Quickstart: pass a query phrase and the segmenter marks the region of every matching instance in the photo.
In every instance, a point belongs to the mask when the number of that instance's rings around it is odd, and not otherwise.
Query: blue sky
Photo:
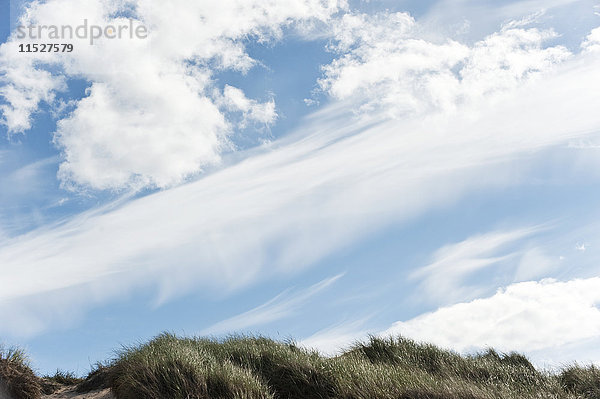
[[[215,8],[208,2],[177,0],[171,7],[147,0],[49,0],[36,3],[15,1],[0,8],[0,114],[0,342],[26,347],[38,372],[49,373],[58,368],[85,373],[94,362],[110,358],[120,346],[140,342],[166,330],[181,334],[222,336],[234,332],[259,333],[282,339],[290,338],[328,354],[370,334],[400,334],[464,352],[493,346],[501,350],[526,352],[540,367],[551,367],[575,360],[600,363],[599,199],[600,93],[600,2],[579,0],[458,1],[226,1]],[[34,43],[36,39],[16,37],[17,25],[79,25],[85,20],[100,27],[130,23],[149,28],[148,38],[52,40],[74,45],[73,53],[18,53],[19,44]]]

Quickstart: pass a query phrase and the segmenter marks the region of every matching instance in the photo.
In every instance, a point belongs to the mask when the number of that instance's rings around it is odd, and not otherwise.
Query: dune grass
[[[600,399],[600,369],[592,366],[585,367],[574,365],[556,373],[536,370],[526,357],[516,353],[502,354],[490,349],[481,353],[465,356],[428,344],[424,344],[400,337],[383,339],[374,337],[364,342],[358,342],[336,357],[325,357],[314,351],[299,347],[294,342],[280,342],[263,337],[233,336],[225,339],[185,338],[165,333],[146,343],[122,348],[110,362],[96,365],[83,381],[68,373],[60,372],[45,379],[63,384],[77,384],[77,391],[82,392],[110,387],[117,399],[325,399],[538,399],[545,398],[568,399]],[[20,364],[33,374],[28,367],[23,352],[11,353],[11,363]],[[16,399],[39,397],[39,390],[30,391],[32,396],[15,396]],[[2,359],[10,357],[2,354]]]
[[[84,381],[84,378],[78,377],[72,372],[63,371],[58,369],[53,375],[47,375],[43,377],[44,380],[66,386],[73,386],[78,384]]]
[[[23,350],[16,348],[5,348],[0,346],[0,396],[9,395],[15,399],[36,399],[40,397],[41,393],[41,385],[38,378],[29,366],[29,361],[27,356]]]
[[[76,386],[80,384],[85,381],[85,379],[77,376],[72,372],[64,371],[57,369],[53,375],[46,375],[39,379],[42,388],[42,392],[47,395],[54,393],[63,387]]]
[[[169,334],[162,334],[150,342],[121,350],[106,371],[106,384],[110,386],[118,399],[143,398],[153,399],[232,398],[314,399],[327,398],[360,399],[470,399],[515,398],[600,399],[600,372],[597,368],[572,366],[558,374],[538,371],[522,354],[500,354],[491,349],[468,357],[427,344],[421,344],[405,338],[372,338],[366,342],[357,343],[339,356],[328,358],[289,342],[284,343],[261,337],[234,336],[221,340],[202,338],[182,338]]]
[[[582,395],[583,397],[590,398],[600,398],[600,369],[593,366],[581,367],[576,365],[564,369],[558,378],[562,387],[569,392]]]

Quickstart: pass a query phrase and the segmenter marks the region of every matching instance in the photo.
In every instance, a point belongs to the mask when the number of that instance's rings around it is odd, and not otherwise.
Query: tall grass
[[[29,361],[27,356],[23,350],[16,348],[5,348],[0,345],[0,395],[4,391],[16,399],[38,399],[41,395],[41,386],[38,378],[31,369],[29,365]]]
[[[574,365],[556,373],[537,370],[525,356],[515,353],[505,354],[490,350],[467,356],[401,337],[384,339],[375,337],[355,344],[339,356],[325,357],[314,351],[302,348],[291,342],[279,342],[264,337],[234,336],[221,340],[204,338],[183,338],[170,334],[162,334],[149,342],[121,349],[113,360],[96,366],[82,382],[69,373],[59,372],[54,376],[43,380],[77,385],[76,390],[82,392],[110,387],[117,399],[391,399],[600,399],[600,369],[592,366],[584,367]],[[22,351],[1,351],[0,376],[20,393],[17,399],[39,398],[39,387]],[[28,375],[26,380],[17,378],[16,368]],[[5,372],[7,363],[11,365],[11,373]]]
[[[143,398],[184,398],[188,399],[229,398],[315,399],[328,398],[359,399],[525,399],[542,398],[573,399],[577,398],[600,399],[600,374],[598,369],[574,367],[556,375],[536,370],[526,357],[516,353],[502,354],[490,350],[467,357],[427,344],[421,344],[405,338],[372,338],[366,342],[358,343],[337,357],[329,358],[321,356],[317,352],[301,348],[292,343],[284,343],[261,337],[234,336],[221,340],[202,338],[179,338],[170,334],[163,334],[148,343],[123,349],[109,367],[106,378],[118,399]]]
[[[118,399],[132,399],[145,398],[152,399],[233,398],[247,399],[272,398],[268,388],[259,377],[227,360],[221,361],[195,341],[184,339],[180,340],[170,335],[164,334],[145,345],[123,349],[110,372],[110,383]]]
[[[65,386],[73,386],[78,384],[84,381],[84,379],[76,376],[73,372],[64,371],[59,369],[52,375],[47,375],[43,377],[44,380]]]
[[[563,370],[558,377],[559,380],[564,389],[570,392],[581,395],[586,398],[600,398],[600,369],[593,366],[586,367],[582,367],[575,365]]]

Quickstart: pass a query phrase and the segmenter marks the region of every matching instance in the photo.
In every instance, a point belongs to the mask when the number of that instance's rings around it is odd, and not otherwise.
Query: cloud
[[[23,164],[23,160],[28,157],[19,151],[11,152],[7,151],[5,159],[0,159],[0,204],[0,236],[5,235],[4,239],[32,229],[36,226],[43,225],[50,217],[47,211],[54,206],[61,197],[61,193],[56,192],[56,182],[54,177],[58,161],[57,157],[50,157]]]
[[[504,351],[522,351],[527,352],[563,346],[600,335],[600,310],[597,306],[600,301],[600,278],[574,280],[563,282],[549,279],[536,282],[525,282],[511,285],[490,297],[441,308],[433,312],[421,315],[411,320],[395,323],[380,335],[399,334],[419,340],[431,342],[449,348],[462,351],[491,347]]]
[[[566,48],[560,45],[545,47],[544,43],[558,36],[550,30],[527,29],[517,28],[507,25],[499,32],[492,34],[470,46],[449,39],[439,42],[426,40],[421,26],[407,13],[381,13],[376,15],[358,14],[345,14],[334,30],[335,45],[331,48],[342,55],[324,68],[324,78],[320,80],[321,88],[338,100],[353,99],[364,113],[382,108],[395,117],[437,111],[455,111],[460,104],[471,105],[491,96],[498,95],[517,87],[566,60],[572,55]]]
[[[0,93],[6,103],[1,107],[5,123],[11,133],[23,132],[31,127],[31,116],[43,102],[53,105],[55,91],[65,89],[65,79],[87,79],[90,83],[85,96],[77,102],[72,113],[60,120],[53,140],[62,152],[63,160],[58,175],[67,188],[115,189],[149,187],[170,187],[203,170],[207,166],[219,163],[221,153],[231,147],[228,138],[233,128],[229,118],[241,111],[244,124],[254,122],[269,124],[276,118],[274,101],[262,103],[249,99],[238,89],[227,86],[221,95],[213,76],[217,71],[232,70],[244,73],[256,63],[245,51],[246,40],[261,43],[277,40],[285,29],[306,20],[325,21],[342,6],[344,2],[312,0],[264,1],[226,0],[216,6],[207,2],[180,0],[164,3],[147,0],[127,1],[97,0],[52,0],[30,3],[20,22],[24,27],[33,24],[77,27],[85,23],[102,27],[128,25],[131,17],[134,30],[142,26],[150,30],[149,38],[99,39],[95,45],[89,45],[89,38],[62,40],[75,46],[72,53],[42,53],[18,54],[18,41],[15,34],[0,49],[0,65],[5,86]],[[49,70],[57,71],[55,77]]]
[[[498,231],[471,237],[461,242],[445,246],[434,253],[432,263],[416,270],[409,275],[411,279],[419,281],[419,294],[429,301],[435,301],[445,303],[454,302],[477,297],[481,295],[487,287],[466,284],[466,280],[469,276],[514,257],[517,253],[512,250],[507,251],[507,247],[528,237],[540,231],[540,227],[527,228],[508,231]]]
[[[64,157],[58,175],[66,188],[118,189],[148,187],[171,187],[220,162],[222,153],[233,148],[228,139],[235,126],[244,127],[250,123],[271,124],[277,119],[274,100],[261,103],[248,97],[239,89],[226,85],[222,91],[214,80],[215,72],[226,70],[246,72],[256,63],[245,50],[245,42],[263,43],[279,39],[285,29],[297,27],[300,31],[312,21],[331,22],[335,13],[348,7],[344,1],[293,0],[283,1],[252,1],[228,0],[216,7],[207,3],[184,0],[162,4],[146,0],[129,2],[102,0],[53,0],[45,2],[32,2],[19,22],[25,25],[34,24],[79,26],[83,21],[100,26],[128,24],[131,17],[134,27],[147,26],[151,33],[146,40],[100,40],[92,47],[86,39],[67,40],[75,45],[76,52],[64,54],[41,53],[18,55],[16,37],[0,47],[0,68],[4,73],[0,96],[5,100],[0,109],[10,133],[21,133],[31,128],[31,117],[44,102],[58,109],[55,93],[66,89],[66,81],[71,78],[85,79],[91,83],[85,97],[72,104],[75,109],[59,120],[54,141]],[[452,40],[429,40],[422,26],[406,13],[368,15],[348,12],[333,24],[334,48],[341,56],[325,67],[321,87],[337,99],[355,99],[365,112],[381,106],[394,116],[438,110],[453,110],[462,102],[476,102],[491,94],[513,89],[568,57],[570,53],[560,46],[545,47],[543,43],[555,37],[551,30],[505,29],[471,46]],[[593,31],[584,47],[593,49]]]
[[[314,296],[326,289],[339,279],[344,275],[340,274],[324,280],[304,290],[294,293],[290,293],[289,290],[282,293],[265,303],[253,309],[238,315],[219,322],[201,331],[202,335],[229,333],[246,329],[250,327],[267,324],[290,316],[300,307]]]
[[[511,20],[504,24],[503,25],[502,29],[507,30],[515,28],[526,28],[531,26],[539,22],[541,18],[545,15],[546,11],[545,9],[539,9],[539,11],[535,12],[524,17],[520,19],[515,20]]]
[[[500,6],[499,8],[500,14],[510,19],[516,15],[521,15],[535,13],[541,10],[546,10],[568,6],[573,6],[574,3],[580,3],[581,0],[551,0],[547,1],[541,0],[521,0]],[[581,2],[585,4],[587,2]],[[587,4],[591,4],[589,1]]]
[[[0,105],[0,110],[3,116],[1,123],[7,127],[10,133],[21,133],[31,128],[32,116],[38,109],[41,102],[52,104],[55,99],[55,92],[66,90],[66,83],[64,77],[54,75],[47,71],[36,69],[32,60],[9,61],[7,53],[14,50],[3,44],[0,48],[0,96],[6,102]]]
[[[599,52],[600,50],[600,26],[599,28],[593,29],[590,34],[586,37],[586,40],[582,43],[582,47],[585,51],[592,52]]]
[[[277,117],[277,114],[275,110],[275,102],[272,100],[266,103],[259,103],[246,97],[242,90],[228,85],[224,87],[222,103],[231,111],[239,111],[243,113],[243,118],[240,123],[240,127],[245,127],[249,120],[269,125],[274,123]]]
[[[312,335],[301,340],[299,344],[307,348],[319,350],[319,352],[328,356],[335,356],[356,342],[365,338],[368,334],[368,330],[364,327],[368,320],[363,319],[353,321],[340,323],[319,331]]]
[[[354,104],[340,101],[318,111],[285,138],[239,155],[236,161],[226,159],[222,168],[185,185],[134,200],[111,204],[0,243],[0,319],[5,320],[0,329],[4,334],[32,334],[54,326],[60,319],[141,289],[156,289],[158,303],[191,291],[229,293],[276,274],[293,275],[338,250],[386,226],[412,219],[435,207],[446,206],[474,190],[520,184],[511,171],[520,160],[599,131],[600,60],[592,53],[577,54],[535,80],[522,81],[502,98],[490,101],[486,98],[464,112],[429,113],[397,120],[375,112],[367,118],[355,118],[348,109]],[[59,123],[58,144],[64,143],[65,156],[74,148],[73,161],[90,167],[73,170],[64,165],[61,174],[78,174],[102,187],[148,181],[170,182],[174,175],[185,175],[186,149],[173,132],[196,118],[190,114],[181,127],[175,119],[168,138],[153,141],[163,120],[152,119],[163,114],[144,113],[146,101],[168,110],[180,107],[155,96],[145,97],[151,81],[166,91],[165,99],[172,89],[182,96],[200,80],[201,76],[161,75],[159,81],[146,80],[141,70],[142,85],[124,75],[110,75],[105,82],[93,82],[91,90],[69,117]],[[140,130],[129,129],[118,137],[98,132],[84,130],[130,122]],[[122,79],[123,85],[133,85],[134,90],[115,90],[114,79]],[[147,134],[140,126],[148,126],[148,144],[138,144],[136,137]],[[203,132],[192,140],[209,140],[216,136]],[[271,9],[288,15],[295,7]],[[144,172],[132,178],[131,165]],[[167,143],[174,148],[161,154],[163,143]],[[183,151],[185,155],[180,161],[170,157]],[[397,88],[392,80],[388,88],[393,94]],[[113,169],[108,159],[123,165]],[[191,104],[204,101],[191,95]],[[208,100],[204,113],[215,105]],[[152,164],[169,163],[154,170]],[[99,106],[105,113],[95,113]]]
[[[3,242],[0,249],[0,303],[11,303],[10,314],[2,313],[2,331],[18,334],[38,324],[41,330],[52,325],[54,311],[46,306],[52,299],[87,293],[68,303],[71,311],[104,302],[136,289],[157,287],[159,303],[191,290],[205,289],[228,292],[247,286],[274,273],[296,273],[335,251],[391,223],[400,223],[429,209],[451,202],[473,189],[491,185],[519,184],[512,178],[506,178],[504,168],[507,162],[513,163],[521,157],[599,129],[598,104],[598,64],[575,62],[541,82],[519,89],[508,101],[489,107],[482,102],[479,115],[447,115],[443,121],[437,116],[412,120],[358,120],[348,115],[343,105],[320,110],[293,134],[258,151],[252,151],[241,161],[189,184],[127,202],[105,207]],[[20,324],[9,316],[16,314],[23,320],[40,318],[44,322]]]
[[[217,107],[209,100],[198,95],[176,76],[172,78],[161,78],[156,91],[131,99],[132,92],[116,85],[95,82],[91,87],[90,94],[79,102],[77,107],[69,117],[59,121],[54,140],[62,151],[64,159],[59,168],[58,176],[65,184],[88,185],[96,189],[109,189],[150,186],[167,187],[182,181],[205,166],[219,161],[219,154],[225,145],[226,120]]]
[[[430,30],[455,37],[461,37],[467,40],[477,40],[493,31],[497,25],[525,27],[529,25],[540,26],[553,26],[561,30],[563,38],[567,38],[577,29],[587,29],[598,24],[592,11],[596,0],[517,0],[508,2],[463,0],[441,0],[433,3],[421,21]],[[574,29],[575,20],[578,26]],[[578,30],[575,36],[580,35]]]
[[[523,281],[531,280],[547,276],[558,269],[560,266],[560,257],[554,257],[547,255],[543,248],[535,247],[527,250],[523,255],[516,270],[514,280],[518,282]]]
[[[569,142],[568,147],[568,148],[579,149],[596,149],[600,148],[600,144],[597,143],[593,141],[587,140],[576,140],[578,141]]]

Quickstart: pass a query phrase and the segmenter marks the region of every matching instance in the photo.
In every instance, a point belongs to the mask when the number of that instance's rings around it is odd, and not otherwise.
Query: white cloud
[[[570,142],[569,141],[568,148],[579,149],[584,149],[588,150],[591,149],[595,150],[600,148],[600,144],[595,141],[589,140],[580,140],[582,139]]]
[[[509,1],[477,0],[441,0],[435,2],[423,17],[422,22],[428,29],[455,37],[460,37],[470,41],[478,40],[482,37],[494,31],[496,26],[503,24],[507,26],[519,26],[524,27],[529,25],[542,26],[552,26],[567,36],[576,31],[575,36],[580,35],[578,29],[587,29],[598,24],[592,11],[596,0],[519,0]],[[468,29],[461,28],[466,22],[468,25]]]
[[[230,333],[265,324],[288,317],[294,313],[300,307],[314,296],[327,288],[337,281],[343,275],[341,274],[336,276],[326,279],[300,292],[292,293],[288,290],[278,295],[274,298],[263,304],[255,308],[243,313],[219,322],[201,331],[202,335],[226,333]]]
[[[368,111],[377,106],[389,107],[392,113],[397,114],[428,111],[429,102],[443,101],[445,94],[444,85],[454,85],[454,78],[438,71],[448,71],[466,56],[468,51],[466,46],[453,41],[440,45],[428,42],[419,38],[415,20],[406,13],[396,13],[389,15],[380,14],[373,16],[362,14],[354,15],[348,14],[343,17],[333,32],[337,44],[333,49],[343,55],[324,68],[325,77],[320,82],[321,87],[336,99],[357,98],[364,102],[363,109]],[[431,99],[427,87],[430,84],[437,86],[436,99]]]
[[[246,159],[184,186],[91,212],[1,243],[0,252],[0,318],[6,321],[0,327],[5,333],[20,334],[53,326],[62,308],[68,315],[143,287],[157,287],[159,302],[190,291],[202,289],[227,293],[278,273],[295,273],[327,255],[384,226],[414,218],[426,210],[452,202],[475,188],[518,184],[507,165],[514,165],[520,158],[600,129],[598,62],[594,57],[589,63],[576,60],[540,82],[519,88],[507,101],[489,105],[482,101],[478,115],[457,114],[402,120],[373,119],[357,120],[347,114],[343,103],[315,113],[297,132],[258,151],[249,152]],[[54,301],[65,306],[58,308],[46,306]]]
[[[560,257],[554,257],[547,255],[543,248],[535,247],[527,250],[523,255],[516,270],[514,280],[518,282],[536,279],[549,276],[553,272],[557,271],[560,265]]]
[[[266,125],[273,124],[277,118],[277,114],[275,110],[275,102],[272,100],[265,103],[259,103],[246,97],[242,90],[228,85],[224,87],[222,103],[231,111],[239,111],[243,113],[243,119],[241,122],[241,127],[245,127],[248,121],[255,121]]]
[[[72,114],[58,123],[55,142],[62,150],[64,161],[60,167],[58,175],[64,183],[85,184],[97,189],[148,186],[166,187],[179,182],[208,164],[218,162],[221,150],[226,145],[225,136],[227,124],[223,115],[209,99],[197,95],[177,75],[155,81],[157,92],[149,91],[146,96],[131,96],[133,92],[111,84],[93,83],[88,96],[81,100]]]
[[[365,113],[381,107],[393,116],[403,116],[439,110],[444,111],[454,111],[461,104],[473,105],[485,98],[503,93],[518,87],[567,59],[572,54],[563,46],[544,47],[544,43],[557,36],[549,30],[515,28],[508,25],[499,32],[492,34],[470,47],[453,40],[429,41],[418,23],[406,13],[380,14],[375,15],[357,14],[346,14],[334,29],[336,44],[333,49],[342,55],[324,68],[325,77],[320,80],[320,86],[336,99],[353,99]]]
[[[486,5],[490,5],[504,18],[513,18],[516,16],[529,15],[555,8],[572,5],[575,3],[581,2],[581,0],[519,0],[504,4],[495,4],[492,0]],[[476,2],[473,0],[463,1],[463,5]],[[450,6],[451,1],[445,0],[446,6]]]
[[[5,103],[0,105],[0,110],[3,116],[1,123],[8,127],[9,131],[15,133],[23,132],[31,128],[31,115],[37,111],[41,102],[53,104],[56,91],[62,91],[66,89],[65,78],[58,76],[54,76],[48,71],[36,69],[31,61],[25,60],[18,62],[7,60],[7,52],[14,51],[3,44],[0,48],[0,72],[0,97],[5,99]]]
[[[467,112],[422,115],[395,121],[375,113],[368,119],[354,119],[347,111],[348,103],[337,103],[314,114],[297,132],[277,142],[246,154],[246,158],[189,184],[142,198],[96,210],[1,243],[0,249],[0,316],[2,333],[33,334],[89,306],[109,301],[133,290],[157,286],[159,302],[201,288],[227,293],[278,273],[295,273],[337,250],[386,225],[402,222],[432,208],[450,203],[476,188],[519,184],[512,171],[518,159],[599,131],[600,59],[589,53],[576,55],[536,81],[519,81],[520,86],[507,91],[506,98],[488,102],[486,97]],[[215,49],[194,47],[193,38],[182,37],[182,55],[172,58],[168,32],[156,39],[157,53],[136,53],[140,58],[159,56],[170,61],[157,73],[154,63],[141,62],[137,82],[132,74],[100,74],[97,69],[82,64],[66,65],[74,70],[85,66],[98,75],[89,92],[70,116],[59,123],[58,144],[63,145],[66,161],[60,172],[67,178],[104,187],[151,183],[168,185],[214,155],[211,145],[218,146],[222,112],[202,93],[207,78],[203,71],[191,70],[176,61],[200,51],[217,58]],[[239,26],[243,21],[217,33],[236,42],[242,32],[266,35],[260,25]],[[219,9],[237,15],[247,4],[261,21],[262,6],[251,3],[236,3],[239,7]],[[202,116],[181,114],[179,100],[202,110]],[[297,7],[283,4],[267,11],[296,16]],[[219,63],[243,69],[245,57],[229,57]],[[306,6],[305,11],[318,15],[321,8]],[[190,128],[201,129],[197,136],[178,138],[190,134]],[[190,7],[209,6],[206,2],[190,2]],[[200,160],[195,152],[201,148],[207,152]],[[391,93],[397,92],[394,80],[388,85]],[[443,84],[430,86],[445,93]],[[166,8],[164,19],[176,11]],[[97,58],[84,56],[80,60],[91,62]],[[150,17],[162,21],[163,14]],[[123,123],[131,129],[118,130]],[[164,142],[173,148],[162,150]],[[155,94],[164,89],[164,98]]]
[[[245,72],[255,64],[246,52],[244,44],[248,38],[256,42],[278,40],[285,28],[305,25],[311,21],[331,22],[331,16],[346,6],[344,1],[293,0],[283,1],[252,1],[230,0],[215,4],[185,0],[161,4],[148,0],[126,1],[100,0],[53,0],[33,3],[21,22],[77,26],[86,18],[89,24],[105,25],[129,23],[122,15],[127,9],[136,26],[143,24],[151,30],[147,40],[100,40],[93,47],[87,44],[87,39],[73,40],[76,51],[70,54],[29,54],[17,56],[15,39],[0,48],[0,67],[5,73],[1,94],[7,103],[2,106],[3,121],[14,134],[31,128],[31,115],[37,111],[41,102],[54,103],[54,92],[65,89],[65,77],[84,78],[91,82],[87,95],[76,104],[74,111],[59,122],[54,141],[64,154],[59,176],[66,187],[88,186],[97,189],[116,189],[145,186],[170,187],[218,162],[223,151],[231,147],[228,137],[232,129],[232,112],[241,112],[241,128],[250,123],[271,124],[277,118],[273,100],[261,103],[249,98],[238,89],[226,85],[223,93],[216,89],[213,79],[215,70],[230,69]],[[513,89],[567,57],[569,53],[562,46],[544,47],[545,41],[554,37],[549,30],[506,29],[470,46],[451,40],[433,40],[413,18],[402,12],[388,15],[345,14],[333,28],[337,49],[342,55],[326,68],[321,85],[337,99],[358,98],[365,112],[381,105],[394,115],[439,109],[450,110],[463,102],[477,102],[491,93]],[[46,67],[61,71],[64,76],[48,74]],[[593,32],[584,47],[593,49]]]
[[[262,104],[227,86],[225,94],[226,103],[221,106],[213,77],[215,70],[231,69],[244,73],[256,63],[245,51],[244,42],[250,38],[255,42],[276,40],[285,28],[306,20],[325,21],[345,3],[335,0],[308,0],[268,1],[226,0],[218,3],[184,0],[161,2],[149,0],[126,1],[102,0],[51,0],[44,2],[32,2],[21,20],[22,24],[80,26],[86,19],[89,26],[129,25],[124,13],[133,18],[134,27],[145,25],[150,31],[148,39],[99,39],[94,46],[89,45],[89,39],[62,40],[74,44],[73,53],[18,54],[15,34],[10,42],[2,45],[0,67],[5,73],[5,87],[0,93],[6,102],[2,109],[5,123],[11,132],[22,132],[30,128],[31,115],[42,101],[52,103],[55,90],[64,89],[64,77],[86,79],[91,83],[86,96],[77,103],[74,111],[59,122],[54,141],[61,150],[64,158],[58,175],[68,188],[82,186],[97,189],[116,189],[145,186],[169,187],[200,171],[207,165],[218,163],[223,150],[229,147],[228,136],[232,128],[228,120],[230,111],[243,112],[243,122],[273,123],[276,114],[273,100]],[[49,67],[62,72],[63,77],[54,78],[45,70]]]
[[[57,157],[50,157],[23,164],[23,160],[28,156],[19,151],[11,153],[7,151],[5,160],[0,159],[0,213],[0,241],[7,240],[12,236],[32,229],[43,224],[53,216],[48,215],[48,210],[53,207],[60,197],[60,193],[56,193],[56,182],[54,178],[55,171],[59,161]]]
[[[541,17],[543,17],[546,13],[545,9],[539,9],[539,11],[535,12],[524,17],[520,19],[515,20],[511,20],[506,23],[504,23],[502,29],[507,30],[515,28],[525,28],[530,27],[540,21]]]
[[[557,347],[600,336],[600,310],[597,306],[600,302],[600,277],[562,282],[552,280],[518,283],[498,291],[494,296],[441,308],[433,312],[421,315],[411,320],[396,323],[380,335],[399,334],[419,340],[431,342],[449,348],[461,351],[490,347],[503,351],[519,351],[528,352]]]
[[[583,41],[582,47],[585,51],[592,52],[599,52],[600,50],[600,27],[597,28],[592,30],[590,34],[589,34],[584,42]]]
[[[419,293],[422,298],[431,301],[440,301],[445,304],[457,301],[462,301],[480,296],[487,287],[465,284],[465,280],[472,274],[511,258],[518,253],[505,247],[520,241],[539,231],[540,227],[537,227],[507,231],[500,231],[474,236],[458,243],[445,246],[434,253],[432,263],[411,273],[410,278],[421,281],[419,285]]]

